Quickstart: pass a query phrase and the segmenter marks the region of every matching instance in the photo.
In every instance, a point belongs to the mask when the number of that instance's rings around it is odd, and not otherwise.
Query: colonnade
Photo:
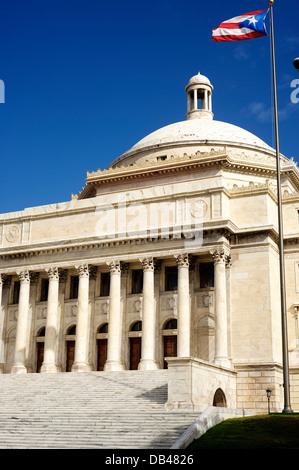
[[[158,368],[155,348],[156,316],[154,294],[154,278],[155,260],[151,257],[141,258],[143,269],[143,291],[142,344],[140,369],[149,370]],[[213,255],[214,262],[215,302],[214,306],[215,324],[215,363],[221,366],[229,366],[228,351],[228,340],[226,282],[226,266],[229,258],[224,251],[216,251]],[[121,307],[121,275],[122,265],[121,260],[109,263],[110,272],[109,317],[107,359],[104,370],[124,370],[121,354],[122,328]],[[178,306],[177,353],[177,357],[190,357],[191,319],[191,308],[189,286],[189,255],[184,253],[175,256],[178,270],[177,305]],[[76,331],[75,357],[72,370],[80,372],[89,370],[88,357],[89,305],[89,279],[91,266],[83,264],[76,267],[79,275],[78,304]],[[49,281],[45,335],[44,359],[41,369],[44,373],[57,371],[55,352],[56,348],[58,321],[58,296],[60,269],[56,266],[47,269]],[[29,306],[30,282],[30,272],[28,268],[19,272],[20,287],[14,360],[11,372],[15,374],[27,372],[25,364]],[[0,273],[0,301],[2,297],[2,278]],[[3,328],[3,314],[0,318],[0,329]]]

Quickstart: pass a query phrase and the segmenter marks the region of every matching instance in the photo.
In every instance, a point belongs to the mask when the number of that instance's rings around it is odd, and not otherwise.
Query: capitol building
[[[70,201],[35,207],[0,215],[0,373],[5,374],[37,373],[42,374],[77,373],[91,371],[168,370],[168,410],[200,410],[212,405],[254,410],[257,414],[267,411],[266,388],[272,388],[272,408],[280,412],[283,407],[283,379],[275,150],[251,133],[237,126],[215,120],[212,108],[213,86],[208,78],[198,73],[186,85],[187,103],[184,119],[153,132],[113,161],[107,169],[87,173],[85,185]],[[298,323],[299,295],[299,171],[294,160],[281,155],[281,176],[284,225],[284,240],[291,403],[293,411],[299,411],[299,332]]]

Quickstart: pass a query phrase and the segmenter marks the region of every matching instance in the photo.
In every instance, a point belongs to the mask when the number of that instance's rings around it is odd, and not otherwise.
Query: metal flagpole
[[[281,311],[282,333],[282,352],[283,366],[284,406],[283,413],[292,413],[290,401],[289,369],[288,352],[287,318],[286,301],[284,259],[283,234],[282,204],[281,197],[280,165],[279,137],[278,126],[277,90],[276,81],[275,58],[274,38],[273,15],[273,8],[274,0],[269,0],[270,8],[271,32],[272,58],[273,81],[274,103],[275,130],[276,138],[277,191],[278,207],[278,220],[279,242],[280,274]]]

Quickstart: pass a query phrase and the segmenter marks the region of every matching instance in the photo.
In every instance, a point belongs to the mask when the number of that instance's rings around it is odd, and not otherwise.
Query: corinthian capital
[[[151,257],[147,257],[149,258],[144,258],[141,260],[144,272],[145,271],[154,271],[154,259]]]
[[[30,283],[30,274],[29,270],[23,270],[25,271],[21,271],[17,273],[19,277],[20,282],[23,283]]]
[[[176,256],[175,256],[178,268],[179,267],[189,267],[189,255],[185,253],[183,253]]]
[[[229,254],[223,250],[217,250],[212,254],[213,260],[215,264],[222,263],[226,265],[229,265],[231,259],[230,254]]]
[[[52,267],[48,269],[47,270],[48,276],[50,280],[59,280],[59,271],[57,267]]]
[[[121,265],[120,261],[114,261],[108,264],[110,269],[110,273],[113,274],[120,274],[121,272]]]
[[[89,277],[89,268],[88,264],[83,264],[81,265],[76,267],[77,271],[78,271],[79,277]]]

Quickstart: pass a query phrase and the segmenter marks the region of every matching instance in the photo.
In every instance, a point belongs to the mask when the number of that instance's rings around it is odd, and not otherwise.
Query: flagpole
[[[288,352],[287,318],[285,281],[284,257],[283,234],[282,204],[281,193],[280,168],[279,134],[278,127],[278,118],[277,95],[276,77],[275,56],[274,37],[273,14],[273,8],[274,0],[269,0],[270,8],[271,34],[272,62],[273,81],[274,103],[275,130],[276,140],[276,154],[277,176],[277,189],[278,211],[279,250],[280,266],[280,282],[281,304],[282,341],[283,376],[284,396],[284,406],[283,413],[292,413],[290,401],[289,369]]]

